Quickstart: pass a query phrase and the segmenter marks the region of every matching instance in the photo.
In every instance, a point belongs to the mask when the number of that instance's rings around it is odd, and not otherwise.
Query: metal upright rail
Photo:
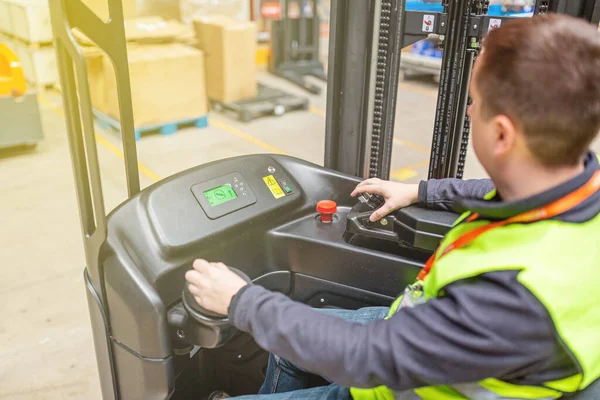
[[[50,0],[49,5],[64,105],[70,149],[74,174],[88,270],[93,283],[99,284],[97,261],[99,250],[106,237],[106,218],[94,130],[94,121],[88,79],[86,59],[72,32],[75,28],[84,34],[100,48],[112,62],[116,76],[122,129],[122,137],[128,193],[130,197],[138,193],[140,188],[137,154],[134,132],[134,124],[122,5],[121,0],[108,0],[110,19],[105,23],[80,0]]]
[[[400,70],[401,52],[403,41],[405,0],[394,1],[390,0],[383,0],[381,4],[377,62],[375,78],[375,92],[372,116],[371,143],[370,147],[368,176],[389,179],[393,143],[396,109]]]
[[[468,54],[470,11],[475,0],[457,0],[444,3],[448,16],[448,29],[444,40],[445,44],[441,70],[439,91],[431,153],[430,157],[429,178],[440,178],[455,174],[458,163],[458,155],[461,142],[468,96],[468,85],[473,59],[472,54]]]
[[[325,166],[356,176],[389,178],[393,140],[401,51],[403,43],[404,0],[365,0],[358,2],[333,0],[330,34],[329,74],[327,101]],[[365,29],[356,29],[357,25]]]
[[[439,18],[447,17],[447,28],[441,24],[437,26],[437,32],[444,36],[444,49],[433,137],[430,157],[429,178],[463,177],[470,130],[470,120],[466,115],[469,98],[468,90],[474,60],[479,48],[481,40],[496,23],[504,23],[512,17],[487,17],[488,0],[443,0],[444,12]],[[600,4],[593,0],[537,0],[534,9],[534,14],[543,14],[549,12],[561,13],[585,19],[597,25],[600,19]]]
[[[94,123],[86,61],[83,53],[73,36],[73,30],[77,29],[95,43],[111,61],[116,75],[126,176],[129,198],[140,192],[138,165],[134,129],[133,113],[122,6],[121,0],[108,0],[110,19],[105,23],[79,0],[49,0],[50,12],[65,112],[65,116],[81,224],[86,264],[85,281],[94,290],[88,290],[88,300],[96,350],[103,400],[118,399],[116,376],[112,362],[112,347],[106,323],[108,312],[105,305],[106,293],[99,264],[99,255],[107,236],[107,223],[94,130]]]
[[[332,0],[331,5],[330,35],[328,73],[326,125],[325,154],[325,167],[356,176],[366,177],[364,169],[367,164],[365,151],[370,135],[370,117],[373,106],[374,88],[373,66],[376,62],[376,46],[374,42],[379,26],[379,18],[380,0],[361,0],[351,6],[347,0]],[[364,29],[353,29],[359,25]]]

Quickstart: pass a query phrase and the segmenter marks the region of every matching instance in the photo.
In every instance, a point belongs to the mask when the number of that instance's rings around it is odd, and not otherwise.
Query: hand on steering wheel
[[[359,183],[350,196],[355,197],[362,193],[368,193],[381,195],[386,202],[370,216],[370,221],[375,222],[392,212],[418,202],[418,196],[419,184],[406,184],[382,180],[378,178],[371,178]]]
[[[222,263],[212,263],[201,259],[194,261],[192,270],[188,271],[185,275],[186,280],[190,283],[189,290],[198,304],[205,309],[221,315],[227,315],[232,298],[238,293],[240,289],[248,284],[245,280]]]

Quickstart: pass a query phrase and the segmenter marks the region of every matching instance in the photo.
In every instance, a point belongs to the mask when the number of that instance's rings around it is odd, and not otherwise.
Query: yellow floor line
[[[260,147],[270,152],[278,154],[287,155],[286,153],[281,150],[258,139],[250,135],[219,120],[217,120],[211,117],[209,120],[209,125],[215,126],[230,133],[235,135]]]
[[[285,152],[258,139],[240,130],[213,118],[209,118],[209,124],[217,127],[254,144],[270,152],[278,154],[286,155]],[[117,147],[95,132],[95,137],[98,143],[106,148],[121,159],[124,159],[124,153]],[[161,177],[150,169],[140,162],[138,163],[138,167],[141,173],[150,179],[155,182],[161,180]],[[64,118],[64,113],[61,109],[51,104],[44,96],[40,94],[39,97],[41,103],[58,115]]]
[[[317,115],[325,117],[326,113],[325,111],[315,107],[310,107],[309,111]]]
[[[424,153],[429,155],[430,153],[430,149],[410,141],[405,140],[394,137],[393,141],[403,146],[409,147],[413,149]]]
[[[396,171],[395,172],[391,177],[396,179],[397,180],[402,181],[407,180],[414,177],[418,175],[418,172],[413,169],[404,168]]]
[[[112,152],[122,159],[124,159],[124,153],[117,147],[104,138],[95,133],[95,136],[98,143],[104,146]],[[162,179],[160,176],[149,169],[143,164],[138,162],[138,167],[140,172],[153,181],[156,182],[160,181]]]
[[[429,160],[417,163],[395,170],[390,173],[390,176],[396,179],[401,180],[406,180],[418,175],[417,171],[414,169],[424,167],[429,165]]]
[[[124,160],[124,154],[121,149],[111,143],[96,132],[94,132],[95,138],[98,144],[100,144],[118,157]],[[55,106],[47,99],[43,95],[39,94],[38,97],[41,103],[45,106],[50,110],[64,119],[64,113],[62,109]],[[158,182],[162,178],[140,162],[138,162],[138,167],[140,172],[148,178],[154,182]]]
[[[405,140],[394,137],[394,141],[399,144],[413,149],[424,153],[429,155],[430,154],[430,150],[425,147],[410,141]],[[325,111],[317,108],[315,107],[311,107],[309,111],[317,115],[324,116],[325,116]]]

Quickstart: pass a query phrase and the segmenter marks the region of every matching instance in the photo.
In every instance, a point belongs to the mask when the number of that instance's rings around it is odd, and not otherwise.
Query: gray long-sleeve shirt
[[[259,286],[248,286],[235,296],[229,311],[229,317],[238,329],[251,333],[260,346],[293,362],[305,369],[328,378],[341,385],[357,387],[373,387],[383,384],[398,391],[432,385],[471,382],[493,377],[517,384],[538,384],[571,376],[579,372],[580,367],[561,342],[546,309],[517,279],[518,271],[499,271],[484,274],[472,279],[455,282],[445,288],[446,295],[413,308],[402,309],[390,319],[363,324],[354,323],[320,313],[281,294],[271,292]],[[492,202],[479,199],[493,188],[490,181],[433,180],[421,185],[420,203],[431,208],[461,210],[467,207],[485,217],[488,210],[493,218],[504,218],[529,208],[539,207],[565,195],[586,182],[599,167],[597,159],[591,153],[586,162],[585,171],[579,176],[544,193],[519,202],[506,203],[497,197]],[[600,213],[600,192],[558,218],[571,222],[584,222]],[[465,194],[475,198],[461,199]]]
[[[422,181],[419,185],[419,206],[426,208],[445,211],[456,211],[454,201],[459,198],[470,198],[481,199],[495,188],[493,183],[490,179],[468,180],[450,178],[440,180],[432,179],[428,181]]]

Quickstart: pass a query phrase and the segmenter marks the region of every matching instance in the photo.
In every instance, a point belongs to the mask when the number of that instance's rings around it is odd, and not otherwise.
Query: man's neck
[[[497,190],[503,201],[515,201],[524,199],[539,194],[559,185],[566,182],[580,174],[584,171],[584,166],[582,162],[580,165],[563,167],[547,168],[542,168],[534,166],[521,167],[513,172],[512,177],[505,182],[497,184]]]

